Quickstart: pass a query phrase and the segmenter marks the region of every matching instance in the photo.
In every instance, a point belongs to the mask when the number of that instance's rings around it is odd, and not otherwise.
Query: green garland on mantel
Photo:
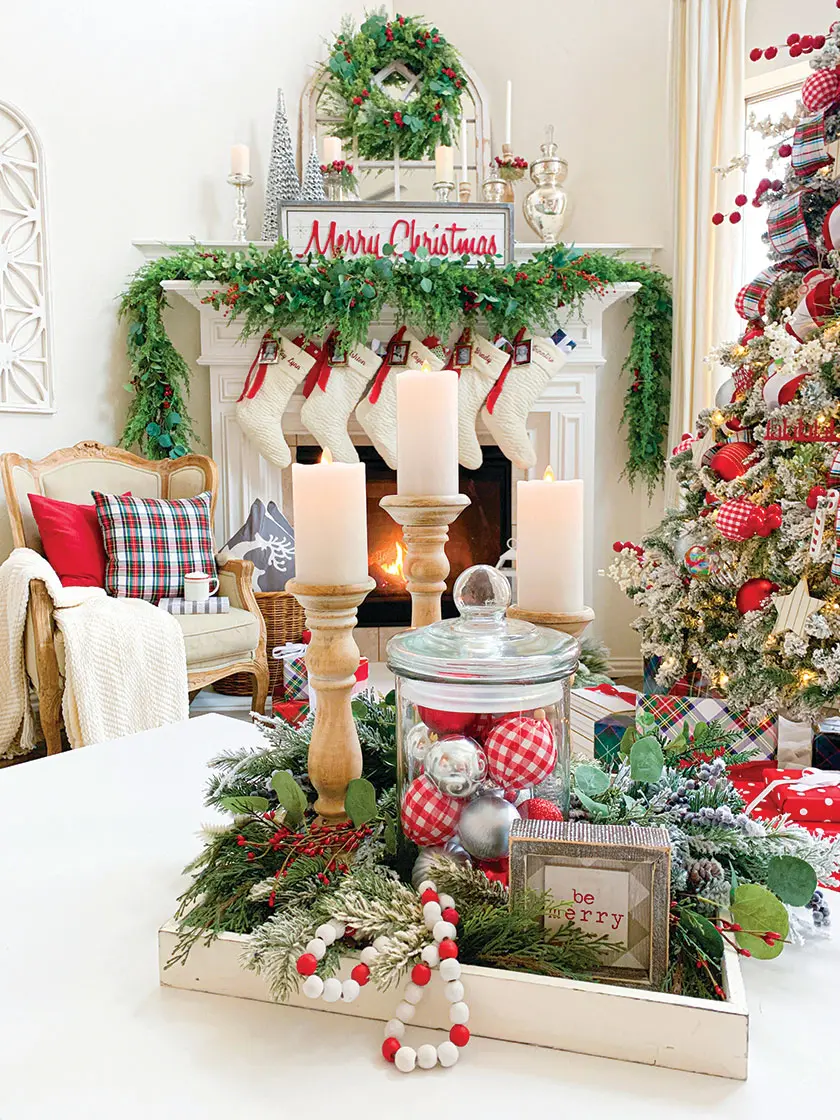
[[[662,477],[669,408],[672,306],[669,277],[644,264],[560,245],[543,249],[526,262],[498,263],[490,256],[471,268],[464,258],[433,258],[423,248],[397,256],[387,244],[381,257],[296,259],[282,241],[267,252],[252,245],[241,251],[209,251],[199,244],[144,264],[136,273],[121,298],[119,313],[128,326],[127,345],[133,380],[126,387],[133,395],[120,445],[137,446],[150,458],[178,457],[189,450],[193,432],[184,401],[191,371],[167,335],[161,312],[168,305],[162,281],[182,280],[214,286],[206,301],[240,322],[243,337],[290,328],[316,338],[335,328],[346,345],[367,339],[369,327],[389,304],[402,320],[425,333],[445,338],[482,320],[490,331],[511,338],[523,325],[532,330],[554,330],[559,323],[558,306],[574,314],[586,296],[621,282],[638,282],[630,318],[633,337],[623,369],[633,375],[624,397],[623,423],[627,432],[628,457],[624,472],[631,485],[641,480],[650,494]]]

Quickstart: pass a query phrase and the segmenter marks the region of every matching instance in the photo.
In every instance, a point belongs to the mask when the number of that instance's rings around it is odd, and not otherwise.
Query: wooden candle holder
[[[419,496],[415,497],[396,494],[384,496],[379,505],[402,527],[406,552],[404,563],[406,586],[412,598],[411,628],[419,628],[441,619],[441,598],[450,567],[445,551],[449,526],[469,504],[469,499],[461,494],[449,497]]]
[[[508,617],[526,621],[536,625],[543,626],[566,633],[576,638],[580,637],[595,617],[592,607],[584,607],[580,612],[572,613],[564,613],[546,612],[523,609],[517,605],[510,605],[507,610]]]
[[[309,682],[316,694],[315,720],[308,754],[308,770],[310,781],[319,794],[314,807],[325,823],[338,823],[346,818],[344,799],[349,781],[362,775],[362,758],[358,736],[351,708],[351,694],[361,654],[352,634],[357,620],[357,608],[375,587],[375,580],[369,579],[354,585],[320,586],[303,583],[296,579],[289,581],[287,588],[304,608],[311,638],[305,655]]]

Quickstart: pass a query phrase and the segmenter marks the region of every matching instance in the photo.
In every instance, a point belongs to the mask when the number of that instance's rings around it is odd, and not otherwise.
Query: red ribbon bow
[[[406,329],[404,324],[395,333],[389,341],[386,353],[377,372],[367,400],[372,405],[376,403],[379,398],[385,381],[391,369],[394,346],[401,341]]]
[[[242,392],[237,402],[247,399],[253,399],[261,387],[265,378],[267,367],[267,363],[261,361],[266,342],[273,341],[272,332],[267,332],[263,337],[256,355],[249,369]]]
[[[512,367],[513,359],[515,348],[523,339],[526,331],[526,327],[522,327],[516,334],[511,351],[503,368],[491,391],[486,400],[486,406],[488,413],[492,414],[496,404],[500,396],[508,375]]]
[[[620,699],[635,707],[637,695],[633,690],[621,689],[612,684],[602,683],[588,690],[593,691]]]

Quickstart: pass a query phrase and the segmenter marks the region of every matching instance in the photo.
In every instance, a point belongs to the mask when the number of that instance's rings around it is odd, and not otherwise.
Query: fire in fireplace
[[[446,550],[451,570],[443,600],[444,617],[455,614],[450,591],[455,579],[465,568],[477,563],[495,564],[511,536],[511,464],[495,445],[483,447],[484,461],[477,471],[460,468],[460,491],[470,499],[470,504],[451,526]],[[366,466],[369,570],[377,585],[359,609],[359,624],[363,626],[407,626],[410,622],[410,598],[406,590],[403,568],[404,552],[401,529],[379,505],[381,498],[396,492],[396,476],[372,446],[360,446],[356,449]],[[316,447],[298,446],[297,461],[307,463],[317,462],[322,451]]]

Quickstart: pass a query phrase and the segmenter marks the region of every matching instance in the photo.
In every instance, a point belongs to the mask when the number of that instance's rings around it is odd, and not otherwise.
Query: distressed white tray
[[[606,984],[582,982],[472,966],[462,967],[470,1008],[469,1030],[479,1036],[743,1080],[747,1077],[748,1047],[748,1013],[737,953],[727,949],[724,965],[725,1002],[682,997]],[[185,964],[164,969],[177,943],[177,927],[171,920],[159,930],[160,981],[164,986],[272,1002],[265,979],[238,964],[246,936],[225,933],[208,946],[195,943]],[[353,1004],[313,1002],[297,992],[287,1004],[316,1011],[386,1021],[392,1018],[398,997],[395,991],[381,993],[369,984]],[[441,1029],[448,1021],[448,1007],[439,984],[432,984],[411,1025]],[[346,978],[359,957],[346,956],[340,976]]]

